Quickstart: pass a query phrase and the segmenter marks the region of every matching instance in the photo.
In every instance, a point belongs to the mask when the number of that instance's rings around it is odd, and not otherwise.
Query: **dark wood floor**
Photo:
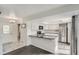
[[[26,46],[22,48],[16,50],[8,53],[6,54],[3,55],[42,55],[53,54],[49,52],[41,49],[31,45],[30,46]]]

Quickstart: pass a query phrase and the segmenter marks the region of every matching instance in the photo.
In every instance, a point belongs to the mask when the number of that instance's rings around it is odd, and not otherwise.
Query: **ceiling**
[[[47,11],[48,10],[57,8],[63,6],[63,4],[1,4],[0,7],[1,12],[2,10],[2,15],[6,15],[9,16],[10,15],[22,18],[25,17],[36,14]]]

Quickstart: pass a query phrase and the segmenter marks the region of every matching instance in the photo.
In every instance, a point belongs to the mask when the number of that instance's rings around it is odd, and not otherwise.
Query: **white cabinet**
[[[48,24],[48,29],[51,30],[58,30],[59,29],[59,25],[57,24]]]
[[[58,44],[54,41],[59,38],[56,37],[55,39],[48,39],[35,37],[31,37],[32,42],[32,46],[33,45],[44,50],[48,51],[52,53],[56,53],[56,44]]]

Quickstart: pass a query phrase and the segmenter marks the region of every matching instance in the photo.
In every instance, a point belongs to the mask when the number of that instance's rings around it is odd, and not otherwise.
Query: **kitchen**
[[[38,19],[37,20],[29,21],[30,27],[30,31],[29,29],[30,34],[28,34],[30,42],[31,42],[30,45],[32,45],[47,51],[52,53],[55,54],[70,54],[70,50],[71,52],[70,47],[71,32],[71,18],[57,18],[57,17],[53,19],[57,19],[53,21],[52,20],[53,17],[52,16],[48,16],[48,19],[47,17]],[[51,20],[48,20],[49,19]]]
[[[72,19],[74,19],[72,18],[73,15],[78,14],[79,11],[72,11],[70,12],[68,10],[66,10],[67,8],[70,8],[71,6],[76,6],[76,5],[67,5],[65,6],[63,5],[63,6],[61,6],[61,8],[54,9],[54,11],[52,11],[52,9],[48,10],[49,12],[46,11],[46,12],[43,12],[42,14],[41,10],[40,11],[41,13],[34,14],[29,16],[28,17],[26,16],[27,14],[31,12],[26,11],[27,9],[31,11],[31,8],[34,9],[33,11],[36,12],[36,10],[39,12],[38,7],[39,7],[40,10],[42,8],[43,9],[44,8],[44,10],[47,10],[45,8],[49,9],[48,8],[51,8],[52,7],[52,5],[12,5],[10,6],[10,5],[7,5],[5,6],[5,5],[2,5],[2,6],[7,7],[4,10],[7,8],[8,8],[7,13],[9,11],[9,8],[8,7],[12,8],[12,6],[15,8],[13,10],[16,10],[18,12],[18,8],[17,7],[26,8],[26,10],[24,11],[24,13],[23,13],[23,11],[22,11],[23,9],[19,11],[19,13],[21,12],[26,15],[18,14],[19,16],[25,16],[24,18],[18,18],[18,17],[16,17],[16,13],[15,12],[13,12],[12,11],[9,13],[9,16],[6,17],[5,16],[3,17],[1,16],[1,20],[0,19],[1,23],[0,24],[1,27],[0,28],[1,32],[0,32],[1,35],[0,37],[1,37],[1,40],[0,39],[1,42],[0,45],[2,45],[0,46],[1,49],[0,52],[1,52],[1,54],[6,54],[10,52],[14,52],[15,50],[22,48],[24,49],[23,47],[26,47],[25,50],[22,50],[22,51],[18,51],[21,52],[24,51],[25,53],[24,54],[29,54],[30,53],[30,54],[33,54],[32,51],[30,50],[29,49],[31,49],[32,46],[35,47],[35,49],[38,49],[38,50],[40,49],[51,53],[50,53],[47,54],[56,54],[56,55],[59,54],[60,56],[62,54],[70,55],[72,50],[71,50],[71,37],[73,33],[71,33],[72,32]],[[5,28],[4,29],[5,25],[7,25],[8,29],[9,29],[7,34],[4,33],[6,31],[4,31]],[[25,14],[25,11],[28,12],[28,13]],[[35,50],[33,51],[35,53],[37,52]],[[42,52],[41,53],[37,53],[37,54],[42,54]],[[30,6],[30,8],[27,8],[28,6]],[[59,6],[58,4],[57,6]],[[54,12],[56,10],[56,12]],[[72,45],[73,47],[74,45]],[[30,51],[28,52],[28,50]],[[25,52],[26,50],[27,52]],[[29,48],[29,49],[26,48]],[[13,53],[16,54],[16,53]],[[46,7],[44,8],[44,7]],[[57,10],[57,9],[59,9]],[[70,9],[70,10],[72,10]],[[63,11],[61,12],[61,11]],[[56,14],[56,13],[58,13]],[[74,14],[74,13],[76,13]],[[7,20],[5,21],[5,20]],[[22,26],[24,26],[22,27]],[[9,27],[11,27],[9,28]],[[23,28],[23,27],[25,27]],[[9,48],[9,47],[11,47]],[[54,6],[54,5],[53,5]],[[66,9],[65,9],[66,8]],[[43,10],[42,10],[43,11]],[[16,29],[15,28],[16,28]],[[40,52],[40,51],[39,51]],[[27,52],[28,52],[28,53]],[[31,53],[30,53],[31,52]],[[18,53],[19,54],[19,53]],[[45,53],[44,54],[45,54]]]

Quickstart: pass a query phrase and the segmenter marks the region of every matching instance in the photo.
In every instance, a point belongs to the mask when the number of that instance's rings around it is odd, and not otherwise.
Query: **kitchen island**
[[[56,54],[58,49],[58,36],[54,36],[50,37],[48,36],[38,37],[35,35],[29,35],[29,36],[31,39],[32,45],[42,49],[52,53]]]

